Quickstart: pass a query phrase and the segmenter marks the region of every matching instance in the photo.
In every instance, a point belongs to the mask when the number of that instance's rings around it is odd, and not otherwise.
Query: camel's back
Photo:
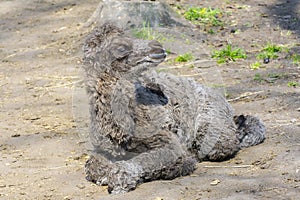
[[[214,91],[197,83],[192,79],[182,78],[172,75],[164,73],[160,73],[158,74],[153,74],[152,80],[163,87],[162,89],[168,100],[168,106],[172,116],[170,116],[174,123],[172,129],[179,137],[182,143],[186,144],[188,149],[197,152],[199,159],[201,159],[211,152],[215,145],[222,141],[220,145],[224,147],[236,145],[236,127],[233,118],[233,111],[231,107],[223,97]]]

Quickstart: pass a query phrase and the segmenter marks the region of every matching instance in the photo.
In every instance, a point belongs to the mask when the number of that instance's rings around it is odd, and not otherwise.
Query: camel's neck
[[[96,85],[97,89],[98,92],[105,93],[111,93],[119,80],[119,78],[110,74],[105,72],[105,73],[102,74],[97,81]]]
[[[107,108],[111,106],[108,104],[110,104],[114,94],[116,92],[122,88],[127,88],[132,87],[134,88],[134,84],[132,81],[134,80],[129,80],[115,76],[109,73],[105,72],[102,73],[96,77],[89,77],[89,79],[87,82],[88,91],[90,98],[90,100],[92,104],[96,103],[99,106]],[[124,91],[123,89],[121,90]]]
[[[109,103],[110,104],[113,93],[119,80],[120,79],[116,77],[111,75],[108,73],[104,73],[98,78],[97,79],[95,85],[95,90],[96,94],[93,94],[98,98],[98,103],[102,103],[104,107],[105,105],[106,107]]]

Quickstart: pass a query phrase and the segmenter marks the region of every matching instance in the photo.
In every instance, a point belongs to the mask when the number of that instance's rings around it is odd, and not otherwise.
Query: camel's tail
[[[263,142],[265,138],[265,135],[266,129],[263,123],[257,118],[253,116],[248,115],[244,116],[245,115],[234,116],[234,120],[238,128],[237,133],[237,138],[239,139],[240,143],[240,147],[243,148],[251,146],[256,145]]]

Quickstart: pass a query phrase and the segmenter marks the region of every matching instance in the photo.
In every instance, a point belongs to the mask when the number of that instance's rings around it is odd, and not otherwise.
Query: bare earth
[[[197,30],[203,35],[201,48],[193,46],[194,42],[187,42],[195,56],[198,49],[209,54],[215,49],[221,49],[229,43],[247,50],[248,59],[217,66],[216,61],[203,62],[203,66],[197,66],[195,70],[181,68],[177,73],[192,76],[204,84],[222,86],[222,90],[226,91],[227,97],[238,114],[242,113],[256,115],[264,121],[267,127],[267,138],[263,144],[240,151],[233,159],[219,163],[205,162],[197,164],[197,169],[192,175],[169,181],[157,181],[143,184],[134,191],[123,195],[108,195],[105,187],[101,187],[86,181],[83,168],[90,147],[87,141],[87,107],[80,74],[80,68],[82,55],[81,48],[84,37],[92,28],[83,26],[98,6],[99,0],[0,0],[0,7],[0,95],[0,199],[108,199],[183,200],[210,199],[298,199],[300,191],[300,86],[288,87],[288,83],[292,81],[300,83],[300,64],[293,64],[288,55],[295,53],[300,54],[300,2],[296,0],[274,0],[266,1],[258,0],[200,1],[194,0],[166,1],[172,3],[219,8],[231,13],[223,17],[226,23],[225,28],[213,34],[204,34],[203,29]],[[279,54],[279,58],[272,60],[257,70],[250,70],[250,64],[256,62],[255,54],[268,42],[287,45],[290,49],[290,53],[284,52]],[[261,82],[253,80],[255,73],[259,73],[263,76]],[[182,53],[177,49],[170,49],[176,53]],[[199,54],[198,60],[206,59]],[[238,30],[235,34],[232,29]]]

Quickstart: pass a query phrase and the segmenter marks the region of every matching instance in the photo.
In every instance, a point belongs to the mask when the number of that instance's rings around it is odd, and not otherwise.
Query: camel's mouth
[[[167,54],[164,49],[163,52],[163,53],[150,54],[148,57],[151,59],[156,60],[164,60],[166,58]]]
[[[162,49],[160,53],[153,53],[149,54],[145,57],[135,62],[136,63],[135,67],[132,68],[131,72],[133,72],[135,74],[140,74],[144,71],[148,69],[148,67],[154,67],[158,65],[159,64],[164,61],[167,55],[167,53]]]
[[[163,62],[167,55],[167,53],[165,51],[164,49],[162,53],[154,53],[150,54],[143,59],[143,62],[160,63]]]

